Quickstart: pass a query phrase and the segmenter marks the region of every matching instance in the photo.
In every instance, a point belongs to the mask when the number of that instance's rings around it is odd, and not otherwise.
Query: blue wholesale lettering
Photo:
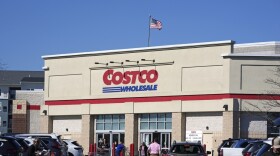
[[[153,91],[157,90],[157,85],[140,85],[138,86],[122,86],[121,88],[121,92],[131,92],[146,91]]]
[[[142,85],[132,86],[128,86],[112,87],[103,87],[103,93],[108,93],[123,92],[139,92],[152,91],[156,91],[158,89],[158,85],[156,84],[152,85]]]

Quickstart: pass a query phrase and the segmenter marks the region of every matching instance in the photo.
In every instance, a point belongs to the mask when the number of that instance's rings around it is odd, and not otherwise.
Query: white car
[[[79,142],[69,139],[63,139],[63,142],[67,145],[68,149],[68,155],[71,156],[84,156],[83,153],[83,148],[82,146],[77,143]]]

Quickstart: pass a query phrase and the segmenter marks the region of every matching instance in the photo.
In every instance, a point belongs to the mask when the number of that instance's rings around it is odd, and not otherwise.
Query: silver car
[[[83,153],[83,148],[82,146],[77,143],[79,142],[69,139],[63,139],[63,142],[67,145],[68,149],[68,155],[71,156],[84,156]]]

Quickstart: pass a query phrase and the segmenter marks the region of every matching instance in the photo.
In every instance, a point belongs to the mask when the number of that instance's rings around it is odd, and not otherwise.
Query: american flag
[[[160,21],[153,18],[151,18],[150,25],[150,29],[154,29],[152,28],[160,30],[162,29],[162,23]]]

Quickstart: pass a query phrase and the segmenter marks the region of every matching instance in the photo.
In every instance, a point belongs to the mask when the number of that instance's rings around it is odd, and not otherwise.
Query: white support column
[[[137,155],[138,147],[138,115],[134,114],[125,114],[125,138],[124,143],[126,147],[126,149],[130,151],[130,144],[134,143],[134,151],[135,155]]]
[[[94,123],[93,116],[89,115],[82,115],[82,128],[81,139],[81,143],[84,148],[84,155],[88,155],[90,144],[94,142],[94,137],[93,139],[94,133]]]
[[[181,141],[185,141],[186,125],[186,118],[185,113],[180,112],[178,113],[172,113],[172,138],[171,143],[175,140],[180,142]]]

